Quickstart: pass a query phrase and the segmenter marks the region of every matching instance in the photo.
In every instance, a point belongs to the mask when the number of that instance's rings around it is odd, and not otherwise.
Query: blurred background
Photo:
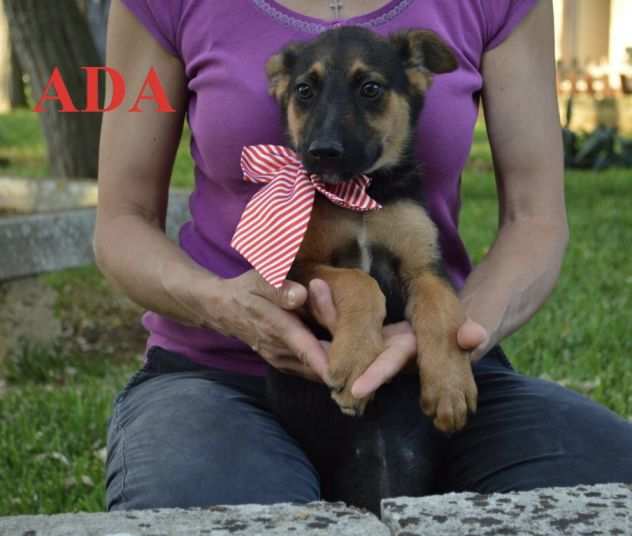
[[[79,65],[102,65],[109,0],[0,0],[0,515],[104,509],[105,429],[113,397],[142,362],[145,336],[139,321],[141,310],[107,284],[93,265],[91,244],[96,198],[97,149],[100,120],[99,114],[59,114],[49,105],[45,114],[31,112],[53,68],[58,66],[78,108],[85,102],[85,79]],[[546,307],[524,328],[505,342],[505,349],[518,370],[561,383],[607,405],[626,419],[632,418],[632,339],[629,327],[632,304],[632,169],[632,0],[555,0],[557,81],[567,174],[567,201],[571,231],[571,241],[559,285]],[[463,176],[461,231],[475,263],[486,253],[495,233],[497,208],[492,160],[482,119],[477,126],[471,157]],[[189,132],[185,129],[172,175],[171,231],[186,218],[186,195],[192,186],[193,168],[188,152]]]

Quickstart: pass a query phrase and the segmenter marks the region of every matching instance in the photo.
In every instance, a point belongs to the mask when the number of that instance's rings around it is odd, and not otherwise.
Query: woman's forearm
[[[327,356],[322,346],[303,324],[293,310],[302,307],[308,292],[296,283],[285,282],[279,290],[271,286],[252,269],[233,279],[221,279],[198,265],[164,235],[159,226],[139,215],[125,215],[97,220],[95,248],[98,265],[110,281],[122,288],[131,299],[146,308],[187,324],[213,329],[227,336],[234,336],[247,344],[272,366],[321,382],[327,377]]]
[[[158,226],[135,214],[124,214],[112,218],[98,217],[95,238],[95,253],[98,266],[110,282],[121,288],[129,298],[143,307],[175,319],[188,325],[201,325],[208,324],[208,319],[203,319],[198,304],[201,299],[210,300],[219,295],[218,278],[195,263],[174,243],[170,241]]]
[[[481,263],[473,270],[461,292],[461,299],[465,306],[467,315],[486,329],[489,336],[488,341],[471,355],[474,361],[480,358],[486,351],[526,323],[544,303],[551,293],[558,279],[562,261],[568,239],[568,230],[565,222],[541,222],[526,220],[517,220],[502,226],[493,245]]]

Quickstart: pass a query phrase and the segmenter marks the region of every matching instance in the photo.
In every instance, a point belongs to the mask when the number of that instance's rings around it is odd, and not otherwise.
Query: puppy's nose
[[[343,151],[343,147],[341,143],[336,141],[320,140],[316,140],[310,144],[308,151],[311,156],[318,159],[338,159],[342,157]]]

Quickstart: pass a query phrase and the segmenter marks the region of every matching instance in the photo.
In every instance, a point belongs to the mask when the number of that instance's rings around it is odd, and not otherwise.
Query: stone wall
[[[321,502],[304,505],[279,504],[275,505],[214,506],[207,509],[179,510],[154,510],[88,514],[67,514],[52,516],[23,516],[0,518],[0,536],[169,536],[173,535],[212,536],[292,535],[297,536],[405,536],[568,535],[632,535],[632,485],[609,484],[605,485],[544,489],[528,492],[486,495],[470,493],[439,495],[420,498],[396,498],[383,500],[381,520],[367,512],[336,503]]]

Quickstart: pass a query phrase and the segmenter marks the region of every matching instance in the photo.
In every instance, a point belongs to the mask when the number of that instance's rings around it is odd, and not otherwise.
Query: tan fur
[[[293,98],[287,98],[287,108],[288,112],[287,116],[288,132],[293,145],[296,147],[300,145],[301,137],[304,128],[305,118],[297,106]],[[312,76],[323,77],[325,73],[325,64],[321,61],[313,64],[308,72],[310,72]]]
[[[432,80],[429,72],[422,68],[416,67],[412,67],[407,69],[406,70],[406,74],[410,84],[412,88],[419,93],[424,94],[429,88],[431,84]]]
[[[306,285],[313,279],[323,279],[331,290],[336,312],[336,325],[332,332],[333,340],[329,350],[328,385],[332,390],[332,397],[338,404],[344,413],[350,415],[362,415],[370,398],[357,399],[351,395],[351,388],[356,379],[362,374],[384,349],[382,334],[382,327],[386,314],[385,297],[376,281],[368,274],[358,269],[330,267],[326,264],[302,262],[300,266],[298,281]]]
[[[477,389],[473,376],[468,352],[463,351],[457,344],[457,331],[465,320],[462,306],[454,292],[445,281],[430,271],[424,271],[411,281],[408,287],[409,297],[406,314],[416,334],[418,352],[417,361],[420,373],[421,391],[421,407],[425,414],[434,418],[434,423],[437,428],[445,432],[452,432],[462,429],[466,422],[468,413],[477,411]]]
[[[334,252],[357,238],[360,232],[362,221],[362,217],[359,213],[339,207],[330,202],[322,196],[317,195],[315,201],[307,231],[302,245],[297,257],[297,262],[325,263],[331,263]]]
[[[370,127],[381,133],[383,144],[383,151],[380,157],[366,173],[370,173],[374,170],[395,165],[401,160],[404,149],[409,136],[410,107],[405,97],[395,92],[390,92],[385,96],[388,100],[385,110],[377,117],[371,118],[368,120]]]
[[[363,77],[379,83],[384,85],[386,81],[382,74],[372,69],[368,66],[360,59],[355,59],[351,65],[348,71],[348,78],[351,80],[357,79]]]
[[[312,65],[309,71],[312,77],[313,76],[314,76],[319,79],[323,79],[325,77],[326,71],[326,65],[324,61],[318,61]]]
[[[293,99],[289,99],[287,120],[288,128],[288,133],[292,142],[295,147],[299,145],[301,140],[301,133],[302,133],[305,120],[298,110]]]
[[[409,280],[417,275],[421,271],[430,269],[439,257],[437,242],[437,231],[435,226],[421,206],[411,201],[406,200],[389,204],[380,210],[366,214],[365,219],[368,229],[369,241],[384,246],[402,261],[401,270],[403,278]]]
[[[406,74],[412,89],[419,93],[425,93],[429,88],[432,82],[432,73],[440,73],[449,72],[457,68],[458,64],[452,51],[434,32],[426,30],[410,30],[394,34],[390,39],[395,46],[407,50],[409,55],[405,63]]]
[[[349,73],[348,75],[350,79],[352,79],[361,75],[369,70],[368,66],[360,59],[355,59],[351,65],[349,69]]]
[[[281,102],[287,93],[289,82],[289,77],[285,69],[283,58],[283,54],[279,53],[271,57],[266,64],[266,73],[268,78],[269,84],[268,90],[270,95],[274,97],[277,101]]]

